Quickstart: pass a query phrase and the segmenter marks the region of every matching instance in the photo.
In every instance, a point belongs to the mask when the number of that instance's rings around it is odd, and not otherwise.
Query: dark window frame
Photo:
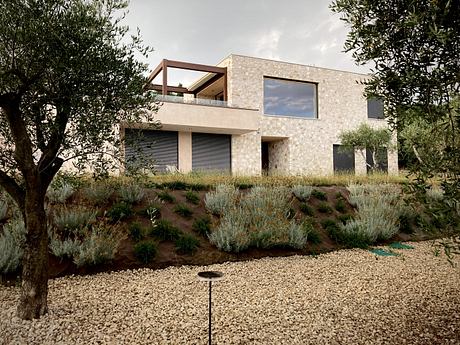
[[[348,150],[351,152],[340,152],[340,147],[344,145],[338,144],[333,144],[333,170],[334,174],[338,174],[342,172],[348,171],[354,174],[356,173],[356,157],[355,150],[351,148],[351,149]],[[338,161],[336,161],[336,152],[341,156],[339,157],[343,159],[344,156],[348,156],[353,159],[351,160],[352,164],[352,168],[350,169],[337,169]],[[337,152],[336,150],[337,147]]]
[[[263,113],[265,116],[280,117],[286,117],[300,119],[315,120],[319,119],[319,106],[318,87],[319,83],[307,80],[302,80],[285,78],[267,75],[263,75],[262,83],[263,95]],[[314,96],[315,106],[314,108],[315,112],[315,117],[309,117],[296,115],[280,114],[265,114],[265,79],[271,79],[299,83],[310,84],[315,86],[315,98]]]
[[[384,109],[383,100],[380,98],[374,97],[370,97],[368,98],[367,99],[367,118],[369,119],[373,119],[380,120],[384,119]],[[378,107],[379,112],[378,114],[371,111],[369,110],[374,110]],[[370,102],[380,103],[377,105],[371,106]],[[380,112],[381,109],[381,114]]]

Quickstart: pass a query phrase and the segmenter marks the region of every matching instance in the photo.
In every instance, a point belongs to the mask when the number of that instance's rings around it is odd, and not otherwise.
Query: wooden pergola
[[[152,71],[147,80],[145,88],[158,91],[162,93],[162,95],[166,95],[170,92],[174,92],[192,94],[196,97],[197,94],[223,77],[223,97],[224,101],[227,101],[227,68],[207,65],[197,64],[185,62],[163,59],[161,63]],[[175,86],[168,86],[168,68],[173,68],[185,70],[190,70],[215,74],[211,78],[192,91],[185,87]],[[162,72],[162,84],[152,84],[152,81]]]

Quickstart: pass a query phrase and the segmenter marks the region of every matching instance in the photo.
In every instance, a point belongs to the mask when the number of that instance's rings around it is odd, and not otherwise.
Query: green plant
[[[51,234],[50,237],[49,247],[53,255],[57,257],[62,258],[66,257],[71,259],[79,253],[82,244],[80,240],[76,239],[67,238],[63,240],[59,239],[55,234]]]
[[[132,241],[138,242],[144,238],[145,232],[141,224],[137,222],[134,222],[129,225],[129,231],[130,237],[134,240]]]
[[[191,235],[186,234],[181,236],[177,239],[175,243],[176,247],[178,253],[183,254],[194,254],[199,246],[199,240]]]
[[[182,216],[182,217],[189,218],[191,217],[193,213],[186,205],[182,204],[179,204],[174,207],[174,212]]]
[[[156,203],[152,203],[154,204],[151,204],[139,212],[142,216],[149,217],[149,219],[152,214],[155,218],[160,218],[161,214],[161,205]]]
[[[326,219],[321,222],[321,226],[326,230],[330,227],[334,227],[338,228],[337,224],[334,220],[330,219]]]
[[[173,203],[175,202],[175,200],[174,196],[173,196],[165,190],[157,192],[157,195],[160,200],[164,202]]]
[[[326,203],[324,202],[322,202],[318,204],[317,209],[320,213],[324,213],[329,214],[333,213],[333,209]]]
[[[344,200],[342,199],[338,199],[335,204],[335,209],[339,212],[344,213],[346,210],[346,204]]]
[[[11,219],[8,223],[3,226],[3,232],[0,236],[0,272],[3,273],[15,272],[20,267],[23,255],[23,246],[25,242],[26,231],[24,223],[21,219]]]
[[[342,215],[338,215],[337,218],[342,224],[346,224],[346,222],[351,220],[352,218],[353,220],[353,215],[351,214],[340,214]]]
[[[88,187],[83,190],[83,194],[85,198],[93,205],[98,206],[106,205],[108,201],[113,193],[113,187],[109,184],[105,182],[94,182]]]
[[[250,235],[246,229],[248,221],[248,213],[243,209],[239,207],[237,208],[232,208],[224,214],[219,225],[216,230],[209,235],[210,242],[215,245],[221,250],[228,252],[240,252],[248,248],[251,243]]]
[[[136,204],[141,202],[144,197],[145,193],[143,189],[139,184],[133,183],[128,183],[126,184],[122,184],[119,188],[118,192],[122,201],[123,201],[130,204]]]
[[[316,189],[313,189],[311,193],[311,197],[312,196],[319,200],[325,201],[327,200],[327,196],[325,192],[320,191]]]
[[[57,185],[51,185],[48,189],[47,194],[48,200],[52,203],[65,203],[73,194],[75,190],[74,186],[69,183],[65,182],[63,182],[56,186]]]
[[[89,208],[82,206],[78,206],[70,208],[63,206],[65,207],[56,208],[54,214],[54,222],[57,227],[61,230],[67,230],[73,232],[77,232],[92,223],[96,220],[97,210]]]
[[[168,241],[174,241],[178,239],[182,234],[182,232],[176,227],[172,225],[172,223],[166,220],[158,220],[155,227],[153,228],[152,229],[151,234],[161,240]]]
[[[306,215],[309,216],[314,216],[314,212],[312,208],[307,204],[305,203],[301,203],[299,206],[300,211]]]
[[[206,237],[211,231],[211,220],[210,218],[206,216],[195,220],[193,224],[192,225],[192,229],[197,233],[201,235]]]
[[[342,194],[341,192],[337,192],[335,195],[336,199],[339,199],[337,200],[341,199],[345,199],[345,198]]]
[[[319,234],[316,230],[312,228],[308,233],[307,238],[308,242],[310,242],[315,245],[317,245],[321,243],[322,242],[321,238]]]
[[[8,201],[2,197],[4,196],[0,194],[0,222],[5,221],[3,220],[7,219],[8,213]]]
[[[107,215],[112,221],[113,222],[117,222],[124,219],[128,218],[132,213],[132,207],[131,205],[124,202],[120,202],[115,204],[107,211]]]
[[[192,203],[193,204],[198,205],[200,201],[199,196],[198,194],[192,191],[187,191],[185,194],[186,200]]]
[[[155,242],[151,240],[147,240],[137,243],[134,247],[134,253],[136,258],[141,262],[145,264],[147,264],[151,262],[155,257],[157,253],[157,246]]]
[[[411,217],[410,217],[406,214],[401,214],[399,217],[399,229],[402,233],[411,234],[414,232],[411,221],[412,221]]]
[[[292,192],[296,198],[300,201],[306,201],[310,198],[313,188],[314,187],[303,185],[294,185],[292,188]]]
[[[223,215],[225,211],[232,207],[235,203],[239,195],[239,191],[233,185],[227,184],[220,184],[216,186],[215,191],[208,192],[205,196],[205,200],[204,200],[206,207],[212,214],[219,215]]]

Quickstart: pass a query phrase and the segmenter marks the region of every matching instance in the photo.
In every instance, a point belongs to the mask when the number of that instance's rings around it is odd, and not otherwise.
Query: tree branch
[[[5,171],[0,170],[0,184],[7,192],[16,202],[21,209],[23,209],[25,202],[25,192],[17,183],[14,179],[4,172]]]

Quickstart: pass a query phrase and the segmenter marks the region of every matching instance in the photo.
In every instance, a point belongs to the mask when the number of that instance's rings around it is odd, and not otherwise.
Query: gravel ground
[[[225,272],[225,279],[213,285],[214,344],[460,344],[460,268],[451,266],[443,256],[435,256],[430,243],[414,243],[415,250],[397,250],[401,257],[377,257],[369,252],[360,250],[341,251],[313,257],[268,258],[249,262],[231,263],[201,267],[184,267],[153,271],[148,269],[97,275],[61,278],[50,281],[49,313],[40,320],[22,321],[14,317],[18,288],[0,287],[0,344],[205,344],[207,340],[207,285],[196,280],[197,272],[203,270],[219,270]]]

